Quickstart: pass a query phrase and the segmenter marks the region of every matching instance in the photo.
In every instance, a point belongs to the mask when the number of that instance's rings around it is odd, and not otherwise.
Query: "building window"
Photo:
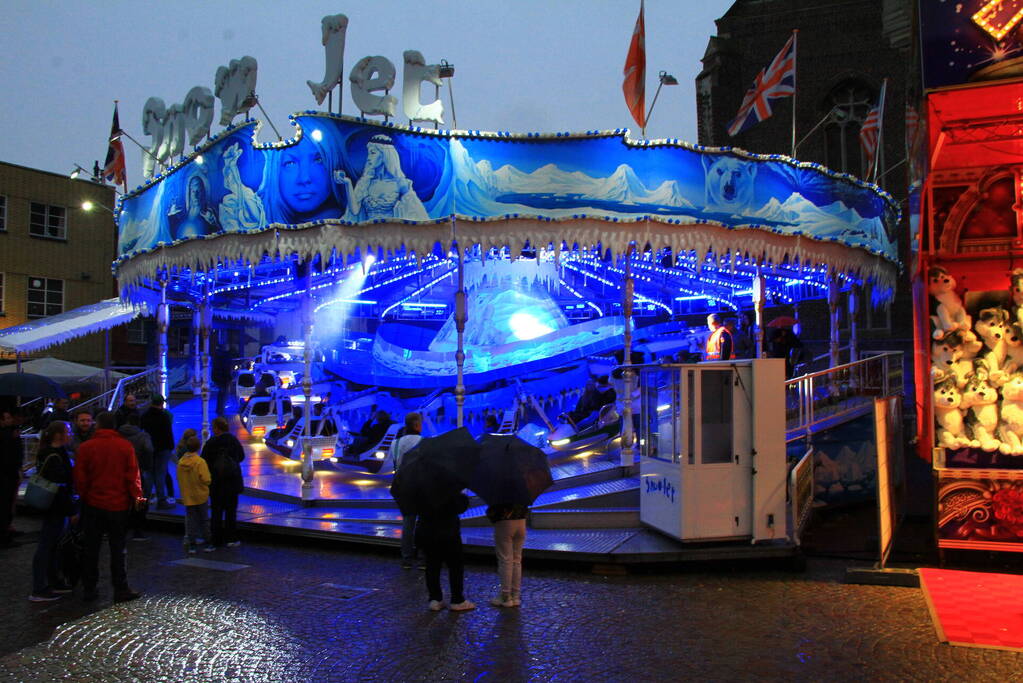
[[[5,273],[0,272],[0,315],[3,315],[5,310],[4,308],[5,280]]]
[[[149,343],[148,327],[145,320],[141,317],[133,320],[127,326],[127,343],[132,344],[145,345]]]
[[[65,207],[49,205],[32,202],[30,214],[30,235],[52,239],[67,240],[66,211]]]
[[[62,313],[64,309],[64,280],[29,276],[28,281],[28,289],[27,318],[32,319],[46,317]]]
[[[0,232],[6,232],[7,205],[7,197],[0,194]]]
[[[861,126],[873,105],[874,97],[871,89],[861,82],[850,80],[842,83],[832,90],[824,104],[828,111],[828,121],[825,127],[826,149],[826,165],[833,170],[860,177],[864,164],[859,137]]]

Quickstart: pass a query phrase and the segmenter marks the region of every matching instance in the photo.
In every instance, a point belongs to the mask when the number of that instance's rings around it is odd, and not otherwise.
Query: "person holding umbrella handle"
[[[490,604],[496,607],[519,607],[521,603],[522,554],[526,533],[526,519],[529,506],[518,504],[488,506],[486,513],[488,518],[494,526],[494,541],[498,564],[498,571],[500,582],[500,593],[490,600]]]

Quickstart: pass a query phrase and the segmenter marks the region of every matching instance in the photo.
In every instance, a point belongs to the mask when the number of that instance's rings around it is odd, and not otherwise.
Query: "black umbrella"
[[[0,396],[18,396],[26,398],[35,398],[39,397],[52,398],[66,398],[67,394],[56,382],[45,376],[30,373],[12,372],[10,373],[0,373]]]
[[[540,449],[513,435],[490,435],[483,440],[480,462],[474,473],[469,487],[490,505],[530,505],[545,490],[551,486],[553,480],[546,454]]]
[[[443,508],[450,500],[452,496],[468,486],[471,477],[479,462],[480,444],[475,441],[467,429],[459,428],[431,438],[425,438],[403,456],[399,467],[395,474],[390,490],[403,514],[417,514]]]

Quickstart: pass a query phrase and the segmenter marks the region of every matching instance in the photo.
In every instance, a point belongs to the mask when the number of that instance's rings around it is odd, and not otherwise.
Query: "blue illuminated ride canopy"
[[[493,223],[572,223],[530,236],[532,240],[609,242],[605,234],[590,230],[596,222],[637,241],[654,233],[673,237],[676,247],[760,255],[773,244],[777,260],[806,248],[850,247],[859,256],[838,258],[845,265],[882,264],[894,271],[898,206],[886,192],[853,177],[779,155],[754,155],[738,150],[696,147],[677,141],[632,142],[624,131],[559,134],[454,133],[376,124],[341,116],[309,112],[292,117],[296,137],[267,145],[255,141],[255,120],[225,131],[188,158],[125,197],[118,208],[119,257],[114,266],[122,277],[127,263],[149,253],[164,266],[194,267],[221,258],[257,258],[284,246],[270,243],[314,227],[305,249],[329,254],[332,240],[365,245],[418,247],[451,231],[449,224],[460,223],[459,234],[492,235],[496,245],[507,232]],[[250,249],[238,240],[241,236],[254,238]],[[149,276],[134,268],[127,269],[137,279]],[[710,237],[692,237],[696,230],[709,230]],[[629,223],[644,223],[646,228],[625,229]],[[383,223],[376,234],[365,229]],[[461,226],[483,223],[468,232]]]

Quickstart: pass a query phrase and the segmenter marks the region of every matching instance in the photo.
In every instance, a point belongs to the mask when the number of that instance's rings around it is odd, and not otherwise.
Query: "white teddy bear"
[[[1012,323],[1009,327],[1008,333],[1005,337],[1006,353],[1005,370],[1010,373],[1014,373],[1023,369],[1023,330],[1018,323]]]
[[[1002,442],[1000,450],[1005,455],[1023,455],[1023,373],[1016,373],[1002,386],[1001,421],[998,430],[998,435]]]
[[[980,367],[978,371],[970,381],[963,392],[960,407],[964,410],[968,409],[968,423],[971,427],[972,438],[970,445],[988,452],[997,451],[1002,443],[994,436],[999,422],[998,405],[998,391],[990,384],[986,372]]]
[[[970,446],[972,441],[964,434],[964,426],[963,413],[960,408],[962,396],[954,380],[950,379],[934,385],[934,410],[936,423],[938,428],[938,441],[940,446],[949,449],[955,449]]]
[[[1010,290],[1015,318],[1015,323],[1023,328],[1023,268],[1015,268],[1010,275]]]
[[[972,319],[966,312],[961,300],[955,290],[957,283],[944,267],[935,266],[928,269],[929,293],[937,301],[936,314],[931,319],[935,327],[933,334],[934,339],[940,339],[950,332],[958,330],[969,331],[972,326]]]
[[[1008,373],[1005,368],[1007,353],[1007,344],[1006,340],[1010,335],[1010,329],[1008,323],[1009,314],[1004,308],[987,308],[980,311],[975,327],[987,350],[981,361],[987,369],[989,379],[994,386],[1001,386],[1008,378]]]

